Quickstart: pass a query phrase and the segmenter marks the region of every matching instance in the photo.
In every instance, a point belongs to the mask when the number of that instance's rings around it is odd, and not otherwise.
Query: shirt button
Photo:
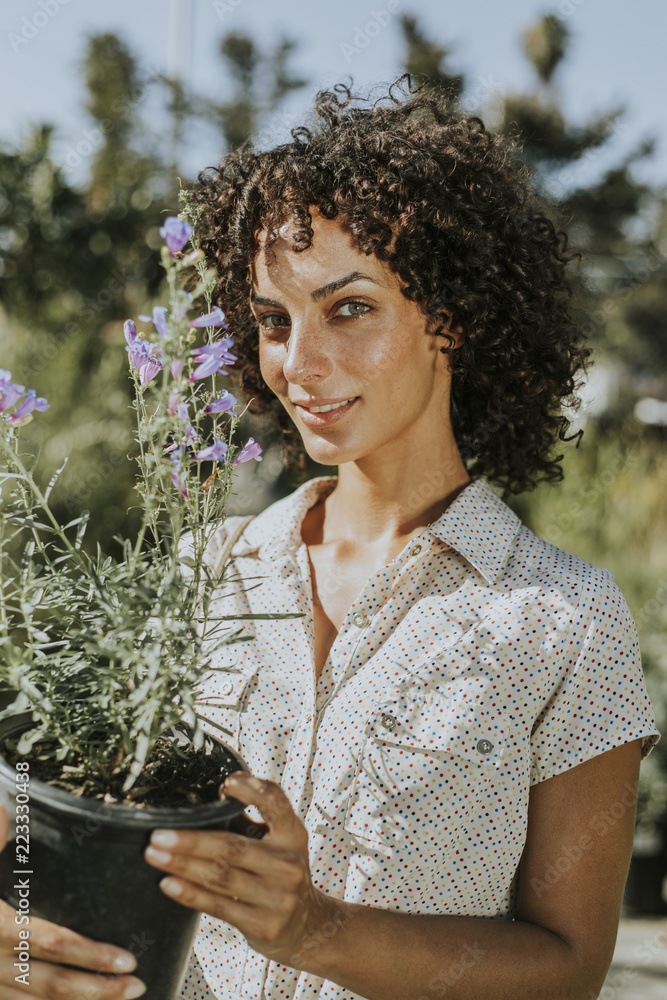
[[[355,625],[360,628],[366,627],[369,623],[369,619],[367,615],[360,613],[354,615],[352,620]]]
[[[421,552],[422,548],[422,544],[416,544],[410,549],[409,553],[410,557],[418,555]]]
[[[221,682],[220,689],[221,695],[224,696],[228,695],[232,692],[233,688],[233,682],[229,680]]]
[[[493,751],[494,747],[493,743],[488,740],[480,740],[477,744],[477,749],[480,753],[485,755],[490,753]]]
[[[390,730],[390,731],[394,729],[396,724],[396,720],[394,716],[389,714],[382,715],[381,724],[385,729]]]

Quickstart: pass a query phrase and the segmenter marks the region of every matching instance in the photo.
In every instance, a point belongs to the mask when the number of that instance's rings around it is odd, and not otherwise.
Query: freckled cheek
[[[284,352],[280,352],[264,348],[260,344],[259,355],[260,373],[267,384],[274,392],[279,390],[287,384],[283,373],[283,368]]]
[[[367,343],[364,350],[351,355],[347,371],[356,371],[363,383],[399,386],[411,383],[414,377],[415,353],[403,339],[399,337],[391,340],[383,339],[375,344]]]

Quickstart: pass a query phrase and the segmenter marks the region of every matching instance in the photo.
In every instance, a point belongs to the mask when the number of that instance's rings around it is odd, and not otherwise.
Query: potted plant
[[[149,317],[150,331],[140,335],[131,319],[124,326],[136,408],[141,523],[136,539],[116,538],[121,555],[89,554],[83,546],[87,515],[59,524],[48,501],[63,464],[42,492],[33,475],[22,428],[49,403],[13,380],[9,372],[0,371],[0,484],[4,493],[0,517],[0,689],[14,692],[14,701],[0,717],[0,798],[11,816],[10,842],[0,858],[2,892],[19,913],[29,904],[31,913],[135,952],[148,999],[163,1000],[177,995],[197,925],[198,914],[166,898],[157,885],[161,877],[142,857],[153,827],[228,828],[244,807],[232,797],[220,802],[217,790],[228,773],[248,768],[238,754],[204,727],[197,709],[204,680],[213,672],[218,648],[246,639],[238,618],[290,616],[217,616],[211,613],[228,565],[215,577],[206,561],[207,544],[224,518],[235,465],[262,455],[252,437],[241,449],[235,444],[236,398],[219,384],[235,358],[222,311],[210,303],[215,278],[193,241],[193,211],[186,203],[181,217],[169,217],[160,231],[166,241],[161,254],[169,290],[169,307],[156,306]]]

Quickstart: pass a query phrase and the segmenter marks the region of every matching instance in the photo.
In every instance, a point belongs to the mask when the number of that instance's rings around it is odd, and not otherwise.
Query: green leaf
[[[42,726],[32,729],[21,734],[17,746],[17,750],[19,754],[29,754],[34,744],[38,742],[38,740],[42,738],[46,731],[46,726],[42,725]]]
[[[234,733],[213,720],[207,719],[203,716],[196,712],[194,713],[196,717],[201,720],[212,726],[217,730],[224,733],[228,736],[233,737]]]
[[[57,480],[66,466],[68,461],[68,457],[65,457],[61,464],[51,478],[44,493],[45,500],[48,501],[51,492]]]
[[[245,619],[254,620],[278,620],[305,617],[305,613],[259,613],[255,614],[246,613],[224,616],[210,616],[207,621],[232,621]]]

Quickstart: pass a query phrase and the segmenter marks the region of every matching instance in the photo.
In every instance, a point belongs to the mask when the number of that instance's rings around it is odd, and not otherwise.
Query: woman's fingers
[[[126,975],[109,977],[88,973],[38,960],[30,960],[26,985],[20,986],[16,980],[17,970],[13,965],[14,957],[5,954],[0,957],[0,1000],[33,1000],[102,1000],[120,1000],[140,997],[145,991],[144,985],[135,977]]]
[[[136,967],[136,960],[131,953],[113,945],[88,939],[71,930],[37,917],[30,917],[30,939],[20,938],[20,928],[14,921],[14,911],[6,902],[0,902],[0,1000],[14,1000],[15,995],[30,1000],[34,997],[40,1000],[117,1000],[121,998],[141,996],[146,989],[136,977],[129,975]],[[28,982],[21,984],[15,978],[22,972],[16,964],[28,965]],[[21,964],[18,946],[27,944],[29,960]],[[85,972],[66,967],[77,966]],[[114,975],[96,975],[92,973],[105,973]]]
[[[30,917],[30,937],[21,936],[21,925],[16,925],[14,909],[7,903],[0,900],[0,1000],[124,1000],[140,997],[147,989],[137,977],[128,974],[136,968],[136,960],[130,952],[106,943],[93,941],[68,929],[37,917]],[[0,805],[0,851],[6,846],[9,822],[7,811]],[[29,959],[25,962],[21,961],[21,947],[26,949]]]
[[[89,939],[69,929],[37,917],[31,917],[30,928],[29,948],[31,959],[41,959],[54,963],[74,965],[97,972],[116,973],[130,973],[136,968],[136,959],[131,953],[113,945]],[[13,920],[14,912],[6,902],[0,902],[0,949],[5,953],[23,940],[19,936],[20,929]]]

